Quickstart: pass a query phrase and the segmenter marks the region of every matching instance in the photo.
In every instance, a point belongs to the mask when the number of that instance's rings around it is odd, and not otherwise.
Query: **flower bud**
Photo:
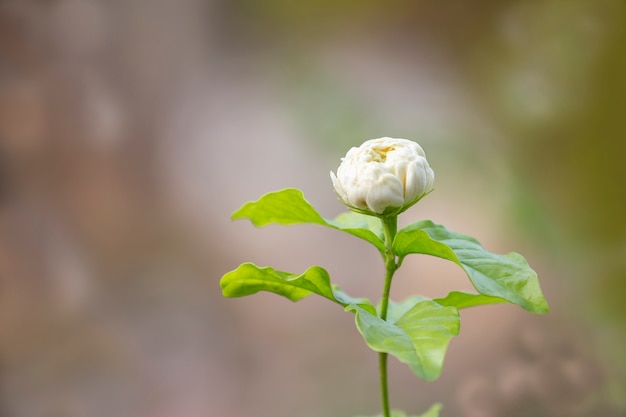
[[[336,175],[331,171],[331,179],[335,190],[343,203],[353,210],[361,213],[378,215],[399,214],[414,204],[433,189],[434,179],[434,173],[426,159],[423,149],[415,142],[405,139],[385,137],[366,141],[359,147],[351,148],[341,162]]]

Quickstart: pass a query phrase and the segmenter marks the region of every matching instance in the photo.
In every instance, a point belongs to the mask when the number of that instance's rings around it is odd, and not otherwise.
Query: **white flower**
[[[432,190],[434,182],[434,173],[425,157],[425,153],[418,143],[411,140],[385,137],[366,141],[359,147],[351,148],[341,162],[336,175],[331,171],[331,179],[335,190],[344,204],[355,211],[367,214],[397,214],[407,209]]]

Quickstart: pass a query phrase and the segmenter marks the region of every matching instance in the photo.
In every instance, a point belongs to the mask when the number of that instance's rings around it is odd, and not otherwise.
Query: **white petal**
[[[390,174],[385,174],[378,179],[378,180],[369,190],[366,197],[367,207],[372,211],[376,213],[382,213],[387,207],[400,207],[404,204],[403,186],[398,178]]]
[[[419,163],[416,161],[412,161],[409,165],[407,171],[405,183],[405,198],[407,201],[411,201],[418,197],[423,191],[425,185],[425,181],[421,176],[422,170]]]

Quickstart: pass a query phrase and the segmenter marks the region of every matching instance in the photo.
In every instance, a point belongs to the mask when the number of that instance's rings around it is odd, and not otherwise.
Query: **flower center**
[[[394,150],[396,149],[392,146],[387,146],[389,147],[380,148],[376,148],[372,149],[371,160],[373,162],[377,162],[384,163],[386,160],[388,151],[389,152]]]

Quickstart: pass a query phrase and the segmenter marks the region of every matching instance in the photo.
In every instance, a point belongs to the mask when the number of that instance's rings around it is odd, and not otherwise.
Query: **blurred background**
[[[349,313],[315,296],[294,304],[268,293],[241,299],[222,299],[219,278],[246,260],[298,273],[315,264],[325,267],[348,294],[378,299],[384,268],[374,249],[361,240],[313,226],[253,228],[247,221],[230,222],[230,214],[246,201],[285,187],[298,187],[326,218],[342,213],[328,177],[350,147],[379,136],[406,137],[421,143],[437,176],[435,192],[400,218],[405,224],[425,217],[478,238],[487,249],[500,253],[519,251],[536,268],[552,312],[536,317],[514,306],[498,305],[462,311],[462,334],[451,342],[442,378],[432,384],[421,381],[393,359],[390,364],[391,405],[418,414],[435,402],[444,403],[443,417],[626,416],[626,163],[626,3],[620,0],[391,2],[254,0],[0,0],[0,417],[201,417],[212,416],[337,417],[379,413],[377,357],[365,347]],[[438,298],[453,289],[471,289],[461,269],[440,259],[409,257],[394,282],[392,298],[399,300],[414,293]]]

